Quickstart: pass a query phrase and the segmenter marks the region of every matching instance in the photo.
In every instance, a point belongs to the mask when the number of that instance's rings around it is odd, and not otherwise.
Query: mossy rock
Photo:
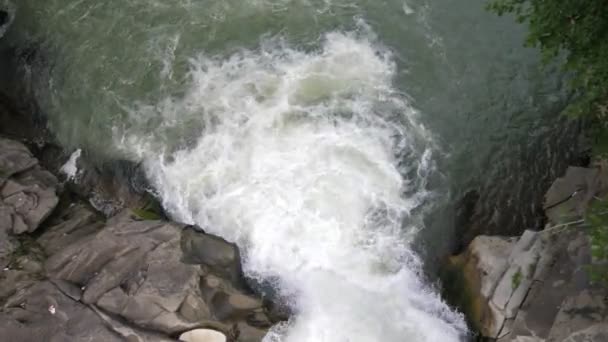
[[[442,295],[451,306],[455,307],[465,315],[467,322],[477,337],[476,341],[483,341],[485,336],[489,335],[487,328],[492,321],[492,313],[487,300],[481,293],[481,281],[479,273],[476,267],[477,260],[466,253],[449,257],[441,268],[440,275],[443,284]]]
[[[163,219],[161,215],[154,211],[142,208],[135,208],[130,210],[140,219],[145,220],[158,220]]]

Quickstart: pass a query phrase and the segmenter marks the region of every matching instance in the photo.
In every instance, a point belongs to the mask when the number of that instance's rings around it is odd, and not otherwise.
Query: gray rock
[[[585,232],[573,230],[567,230],[556,234],[545,233],[541,235],[544,247],[534,277],[534,281],[524,301],[514,319],[509,336],[510,340],[515,340],[530,337],[535,337],[547,339],[561,307],[562,303],[567,297],[576,295],[590,286],[588,276],[585,267],[590,261],[588,242]]]
[[[51,213],[59,201],[56,192],[57,179],[53,175],[46,171],[35,168],[12,177],[6,181],[0,191],[0,195],[5,206],[9,207],[8,211],[11,213],[11,218],[12,226],[9,231],[14,234],[19,234],[35,231],[39,226]]]
[[[16,242],[9,234],[13,227],[13,221],[12,216],[14,212],[12,208],[0,202],[0,269],[5,269],[9,265],[11,256],[16,248]]]
[[[466,305],[469,317],[484,336],[497,336],[505,322],[505,313],[490,300],[493,296],[498,285],[509,267],[509,257],[516,245],[516,239],[503,237],[477,236],[463,254],[450,258],[451,267],[462,274],[464,288],[468,291],[472,301]]]
[[[555,180],[545,195],[545,202],[546,214],[551,222],[557,224],[567,222],[583,215],[589,203],[593,198],[594,195],[605,193],[606,189],[608,185],[606,171],[600,168],[591,168],[569,167],[564,176]]]
[[[608,306],[605,302],[605,294],[597,290],[595,294],[591,291],[585,290],[575,295],[566,298],[560,306],[560,310],[551,329],[547,342],[556,342],[560,341],[569,342],[587,341],[592,342],[599,342],[608,341]]]
[[[266,331],[252,327],[250,325],[241,322],[237,324],[237,328],[238,332],[237,342],[261,342],[265,335],[266,335]]]
[[[15,174],[32,168],[38,164],[38,162],[29,151],[26,146],[19,142],[3,138],[0,137],[0,185],[8,178]]]
[[[45,265],[46,274],[52,279],[81,288],[83,293],[68,294],[72,298],[78,298],[84,303],[94,305],[114,317],[119,317],[136,326],[170,335],[198,328],[212,328],[228,335],[234,323],[252,321],[262,327],[268,323],[261,301],[239,290],[229,277],[235,264],[240,262],[234,246],[218,238],[197,232],[185,237],[196,237],[198,242],[205,241],[202,245],[221,252],[216,258],[200,253],[187,264],[181,248],[184,244],[192,247],[197,244],[185,242],[182,235],[183,225],[161,221],[141,221],[128,210],[108,220],[105,227],[87,236],[83,236],[58,250],[49,257]],[[66,221],[51,229],[57,232],[42,235],[41,242],[47,248],[60,240],[58,232],[91,231],[84,228],[72,229],[77,226],[72,220],[87,222],[85,213],[80,209]],[[221,270],[222,265],[229,270]]]
[[[120,337],[108,329],[96,314],[84,305],[67,297],[50,282],[43,281],[28,288],[10,299],[0,316],[0,335],[4,340],[25,342],[52,341],[124,341]]]
[[[190,227],[184,231],[182,237],[181,246],[184,253],[184,262],[195,264],[203,264],[207,266],[211,272],[229,279],[240,288],[247,287],[242,282],[243,276],[241,267],[239,251],[235,244],[230,243],[219,237],[202,233]]]
[[[45,252],[49,255],[53,254],[81,239],[85,238],[99,231],[104,224],[99,219],[97,214],[87,207],[81,204],[73,205],[63,212],[60,216],[56,218],[54,224],[37,239],[38,243],[44,248]]]

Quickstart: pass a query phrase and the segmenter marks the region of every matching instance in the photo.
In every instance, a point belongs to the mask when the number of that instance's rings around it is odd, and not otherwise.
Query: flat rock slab
[[[97,341],[118,342],[124,340],[105,326],[104,322],[91,310],[86,306],[66,296],[56,287],[48,281],[43,281],[30,287],[20,294],[11,298],[0,315],[0,336],[6,341],[34,342],[45,341]]]

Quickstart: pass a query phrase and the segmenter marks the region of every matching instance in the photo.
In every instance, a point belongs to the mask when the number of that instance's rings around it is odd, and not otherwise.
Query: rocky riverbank
[[[608,191],[608,170],[601,165],[592,168],[570,167],[562,178],[557,179],[545,195],[545,212],[549,222],[543,231],[526,230],[520,237],[488,236],[477,236],[463,253],[450,258],[444,276],[444,281],[451,295],[467,315],[471,324],[485,340],[528,342],[589,341],[599,342],[608,341],[608,289],[604,286],[592,283],[590,279],[589,266],[594,263],[588,234],[581,218],[592,201],[605,196]]]
[[[239,252],[236,246],[197,228],[165,220],[160,213],[150,209],[145,194],[133,191],[131,186],[87,163],[85,158],[79,161],[80,172],[68,175],[49,172],[25,145],[18,141],[0,137],[0,336],[10,341],[175,341],[260,341],[270,326],[285,318],[273,311],[271,305],[251,291],[242,275]],[[66,155],[51,146],[38,146],[52,159],[67,161]]]

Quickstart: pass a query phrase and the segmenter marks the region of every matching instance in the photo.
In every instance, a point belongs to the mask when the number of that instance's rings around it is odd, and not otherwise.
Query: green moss
[[[139,218],[143,220],[160,220],[166,217],[165,216],[161,205],[156,198],[148,194],[145,199],[146,200],[145,204],[141,207],[137,208],[131,208],[132,212]]]
[[[162,217],[157,213],[151,210],[146,209],[142,208],[136,208],[131,211],[139,218],[145,220],[160,220]]]
[[[517,289],[521,283],[523,275],[520,269],[518,269],[516,273],[513,275],[511,280],[512,282],[512,287],[513,289]]]
[[[473,270],[468,267],[463,256],[453,256],[443,264],[440,270],[440,277],[442,285],[442,298],[445,298],[449,305],[456,308],[465,315],[468,325],[477,333],[481,333],[483,320],[485,313],[485,304],[482,300],[476,293],[479,284],[476,283],[476,277]]]

